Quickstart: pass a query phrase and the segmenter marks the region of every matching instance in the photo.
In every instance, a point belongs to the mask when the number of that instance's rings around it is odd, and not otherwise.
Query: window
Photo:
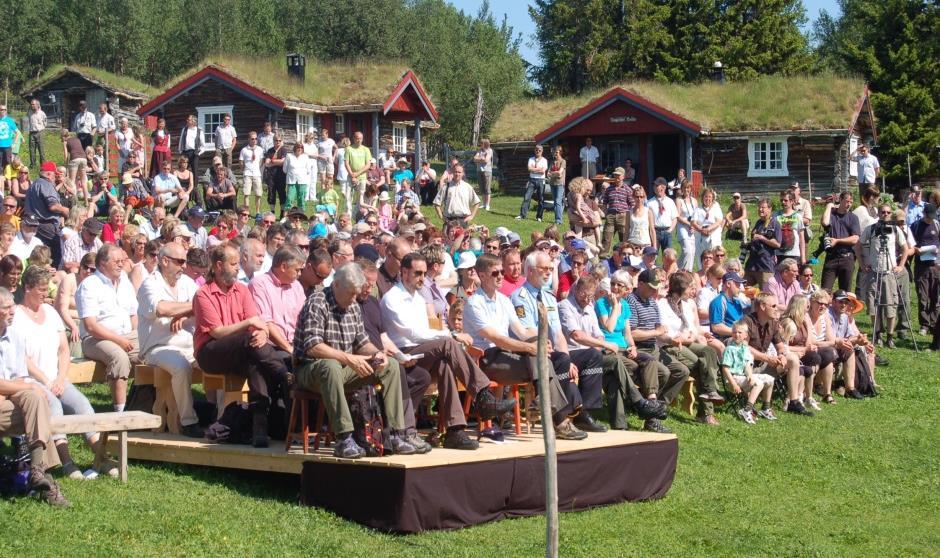
[[[298,112],[296,115],[296,130],[298,139],[302,139],[307,132],[309,128],[313,127],[319,132],[321,123],[320,116],[313,113],[308,113]]]
[[[345,132],[345,116],[342,114],[335,114],[335,126],[334,135],[338,135]]]
[[[407,129],[405,125],[394,124],[392,129],[393,143],[394,150],[398,153],[402,153],[407,152]]]
[[[775,138],[762,138],[748,141],[748,154],[749,162],[748,177],[783,177],[788,176],[787,161],[788,153],[786,137],[779,137]]]
[[[198,126],[204,131],[203,144],[206,149],[215,149],[214,138],[214,134],[216,127],[223,123],[223,115],[228,114],[232,116],[232,126],[236,126],[233,110],[233,105],[227,105],[223,106],[215,106],[197,107]]]

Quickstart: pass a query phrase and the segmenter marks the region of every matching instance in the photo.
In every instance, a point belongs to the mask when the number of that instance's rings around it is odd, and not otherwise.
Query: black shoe
[[[889,361],[881,356],[876,354],[874,358],[874,363],[875,361],[876,366],[887,366],[889,365]]]
[[[858,400],[864,399],[864,397],[857,389],[853,389],[851,390],[846,390],[845,395],[846,398],[850,398]]]
[[[182,426],[180,432],[184,436],[192,438],[204,438],[204,430],[196,422],[194,424]]]
[[[582,431],[600,433],[608,431],[608,427],[598,422],[586,411],[582,411],[574,420],[574,425]]]
[[[639,418],[646,420],[651,418],[662,419],[660,420],[667,418],[668,412],[668,407],[663,401],[657,400],[650,400],[645,398],[633,403],[633,408]]]
[[[673,432],[662,423],[659,419],[652,418],[646,420],[644,424],[644,430],[652,432],[667,434]]]
[[[475,450],[479,448],[479,442],[468,437],[464,429],[455,429],[453,430],[449,430],[445,435],[443,443],[443,447],[448,449],[467,450]]]
[[[806,409],[802,403],[798,400],[792,400],[787,404],[786,412],[806,416],[814,416],[813,412]]]
[[[513,398],[498,401],[488,389],[483,389],[474,397],[473,411],[483,417],[491,417],[501,415],[512,410],[516,402]]]
[[[269,446],[268,427],[268,420],[266,407],[263,412],[258,409],[257,408],[253,414],[252,431],[253,432],[252,443],[253,447],[258,448],[265,448]]]
[[[623,431],[627,431],[631,430],[631,428],[629,422],[625,422],[621,424],[615,424],[611,426],[611,430]]]

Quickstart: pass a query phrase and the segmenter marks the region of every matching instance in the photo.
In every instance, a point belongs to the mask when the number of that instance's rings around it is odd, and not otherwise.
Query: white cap
[[[458,260],[458,264],[456,269],[467,269],[475,266],[476,260],[477,259],[475,255],[472,251],[465,251],[460,254]]]

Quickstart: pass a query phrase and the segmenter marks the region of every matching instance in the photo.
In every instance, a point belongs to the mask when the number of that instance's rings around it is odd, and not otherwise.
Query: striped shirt
[[[325,343],[332,348],[347,353],[354,353],[369,341],[365,329],[360,306],[355,300],[345,309],[339,307],[330,286],[321,291],[317,291],[307,299],[299,315],[293,341],[293,356],[300,360],[310,360],[306,353],[309,349],[321,343]]]
[[[625,184],[618,186],[612,184],[604,191],[603,202],[607,208],[607,214],[625,214],[632,211],[634,200],[632,190]]]
[[[641,300],[634,291],[627,298],[627,302],[631,310],[630,325],[633,330],[649,331],[654,330],[659,327],[661,321],[659,309],[656,300],[651,297],[645,300]],[[655,348],[656,344],[656,338],[651,338],[644,341],[640,341],[636,343],[638,348],[649,349]]]

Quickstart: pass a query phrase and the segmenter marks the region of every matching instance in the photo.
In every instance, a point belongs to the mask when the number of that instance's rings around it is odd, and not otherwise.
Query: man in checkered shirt
[[[370,342],[365,331],[360,308],[355,298],[366,280],[358,264],[350,261],[337,269],[331,286],[312,294],[305,303],[300,313],[294,336],[294,357],[297,363],[296,378],[298,387],[320,393],[333,429],[338,439],[334,452],[336,457],[353,459],[365,456],[366,452],[352,438],[354,427],[344,392],[368,384],[380,384],[384,403],[386,424],[391,430],[391,436],[385,448],[393,454],[415,454],[415,447],[403,439],[404,425],[399,365],[397,361],[388,359],[385,353]]]

